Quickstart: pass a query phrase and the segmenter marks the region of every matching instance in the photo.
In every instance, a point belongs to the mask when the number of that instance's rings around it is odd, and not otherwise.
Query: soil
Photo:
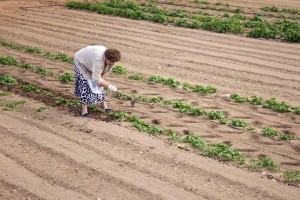
[[[146,76],[157,75],[167,78],[174,78],[180,82],[207,86],[212,85],[218,89],[215,94],[205,96],[180,89],[174,90],[165,85],[151,84],[146,81],[131,80],[124,76],[113,74],[106,79],[120,90],[150,98],[157,97],[164,100],[180,101],[203,108],[207,111],[217,110],[224,112],[229,119],[243,119],[256,129],[256,133],[251,133],[245,129],[233,127],[200,117],[188,116],[169,106],[136,102],[133,107],[130,102],[118,99],[108,93],[108,106],[115,111],[121,111],[138,116],[148,123],[156,125],[165,130],[171,129],[181,134],[193,133],[211,143],[224,143],[242,152],[249,158],[257,159],[261,157],[269,157],[283,169],[300,170],[300,116],[293,113],[280,113],[257,106],[230,101],[229,95],[235,93],[250,97],[254,95],[267,99],[274,97],[280,102],[284,101],[294,106],[300,106],[300,45],[273,40],[256,39],[228,34],[221,34],[200,30],[194,30],[148,22],[95,14],[90,12],[68,9],[63,6],[66,1],[9,0],[0,2],[0,40],[35,47],[54,52],[62,52],[70,56],[80,49],[91,44],[98,44],[119,49],[122,54],[122,61],[116,64],[123,66],[131,73],[137,73]],[[28,70],[0,64],[0,74],[9,74],[20,81],[16,86],[1,86],[0,91],[10,91],[11,96],[0,96],[0,103],[14,102],[25,100],[25,104],[11,111],[3,110],[5,106],[0,106],[0,199],[152,199],[298,199],[300,195],[299,185],[284,181],[282,171],[272,172],[265,169],[253,170],[228,162],[223,162],[207,157],[186,144],[170,141],[164,136],[154,136],[143,133],[132,127],[130,123],[117,121],[102,112],[91,113],[90,119],[80,118],[80,108],[61,105],[55,102],[55,97],[59,96],[67,99],[76,99],[73,95],[73,83],[63,83],[56,77],[66,72],[74,73],[72,64],[0,46],[0,55],[13,56],[21,62],[43,67],[54,72],[55,76],[45,76]],[[229,5],[240,6],[253,11],[265,6],[300,9],[300,2],[291,0],[262,1],[246,0],[228,0]],[[260,132],[265,127],[271,127],[282,133],[291,133],[296,139],[285,141],[264,136]],[[25,84],[34,84],[52,93],[54,97],[47,97],[32,93],[26,93],[20,87]],[[36,110],[41,107],[46,108],[40,112]]]

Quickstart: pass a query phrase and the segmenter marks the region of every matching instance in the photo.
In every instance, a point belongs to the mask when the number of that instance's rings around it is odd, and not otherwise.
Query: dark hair
[[[119,50],[111,48],[107,48],[109,49],[106,49],[104,55],[105,53],[105,58],[112,62],[116,62],[120,61],[121,57],[121,54]]]

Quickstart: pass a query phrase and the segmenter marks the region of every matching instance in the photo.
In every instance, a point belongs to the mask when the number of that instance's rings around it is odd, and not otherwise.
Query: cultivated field
[[[180,26],[178,22],[169,19],[160,23],[147,20],[136,20],[109,15],[102,15],[86,10],[68,9],[64,0],[41,1],[33,0],[0,0],[0,195],[0,199],[152,199],[299,199],[300,192],[300,42],[288,42],[284,36],[273,39],[249,37],[250,27],[239,33],[218,33],[196,28],[192,29]],[[73,72],[72,57],[76,51],[90,44],[98,44],[119,49],[122,54],[122,59],[107,80],[118,88],[120,92],[114,95],[108,92],[108,105],[115,112],[109,115],[94,107],[90,107],[91,119],[80,118],[80,107],[73,93]],[[298,24],[300,20],[300,3],[296,0],[236,0],[178,1],[156,1],[157,8],[168,10],[184,9],[193,14],[194,9],[220,17],[227,12],[231,15],[238,13],[250,19],[262,12],[269,23],[285,18]],[[262,7],[293,9],[293,12],[276,12],[262,11]],[[226,11],[219,9],[224,7],[231,9]]]

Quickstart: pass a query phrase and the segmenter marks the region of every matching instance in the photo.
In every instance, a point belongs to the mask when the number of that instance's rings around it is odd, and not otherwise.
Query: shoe
[[[89,114],[87,113],[86,113],[82,115],[82,118],[87,118],[85,119],[89,118]]]
[[[106,108],[105,111],[107,113],[112,112],[112,110],[108,108]]]

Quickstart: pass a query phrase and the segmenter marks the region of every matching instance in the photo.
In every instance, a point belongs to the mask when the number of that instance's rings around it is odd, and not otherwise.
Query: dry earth
[[[1,40],[67,54],[71,56],[79,49],[90,44],[99,44],[119,49],[122,53],[122,60],[119,64],[133,73],[139,73],[146,76],[155,75],[175,78],[182,83],[187,82],[193,84],[212,85],[219,89],[215,95],[203,96],[182,90],[173,90],[165,86],[134,81],[122,76],[113,75],[107,79],[122,91],[133,92],[146,97],[158,97],[169,100],[178,100],[210,110],[221,110],[230,118],[244,119],[259,131],[253,134],[243,129],[236,129],[199,117],[193,117],[182,114],[170,108],[159,105],[139,104],[132,108],[129,103],[109,96],[108,105],[114,110],[121,110],[140,117],[150,123],[155,121],[163,129],[172,129],[180,133],[192,132],[210,142],[223,142],[255,159],[264,156],[271,158],[284,169],[300,170],[300,140],[281,141],[265,137],[259,132],[264,127],[271,127],[281,132],[293,134],[296,138],[300,137],[300,117],[291,113],[279,113],[256,106],[228,101],[228,94],[237,93],[247,96],[257,95],[265,99],[276,97],[278,101],[285,101],[294,106],[300,106],[300,45],[271,40],[254,39],[226,34],[220,34],[199,30],[194,30],[120,18],[81,11],[69,10],[63,7],[64,1],[28,1],[0,1],[0,36]],[[48,102],[33,96],[23,94],[20,90],[14,88],[12,96],[0,97],[0,102],[11,102],[26,99],[26,104],[18,111],[0,111],[1,132],[0,137],[0,199],[173,199],[298,199],[300,195],[299,187],[286,185],[282,180],[282,174],[274,172],[252,172],[246,169],[204,157],[200,153],[180,144],[172,143],[161,137],[155,137],[139,132],[125,123],[108,121],[105,117],[96,117],[86,120],[78,117],[78,110],[73,112],[54,106],[38,113],[36,109]],[[0,74],[7,73],[25,83],[31,83],[57,94],[72,98],[73,93],[73,84],[63,84],[55,77],[47,77],[22,69],[0,65]],[[58,75],[73,71],[72,65],[62,62],[0,46],[0,55],[13,56],[22,62],[43,66]],[[238,0],[225,2],[251,10],[270,5],[300,9],[300,1],[286,0],[268,1]],[[6,86],[1,90],[10,90]]]

